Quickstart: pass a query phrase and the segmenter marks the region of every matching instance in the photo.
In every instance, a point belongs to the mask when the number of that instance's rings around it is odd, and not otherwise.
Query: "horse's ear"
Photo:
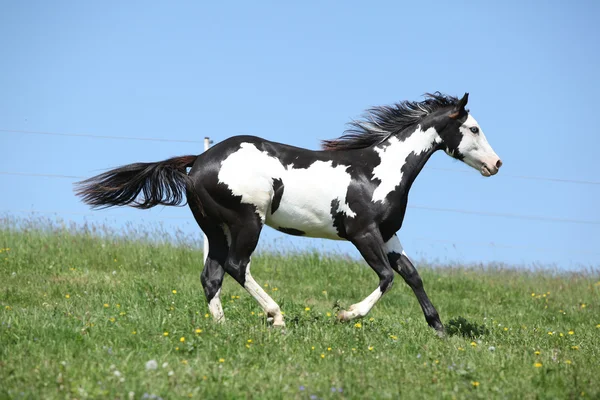
[[[453,119],[457,119],[460,115],[464,115],[466,113],[466,109],[465,108],[468,102],[468,99],[469,93],[465,93],[453,110],[449,117]]]

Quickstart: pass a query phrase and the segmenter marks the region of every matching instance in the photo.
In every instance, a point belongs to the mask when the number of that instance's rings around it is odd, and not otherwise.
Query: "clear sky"
[[[470,91],[469,107],[504,164],[499,174],[489,179],[438,151],[414,184],[408,205],[586,221],[582,223],[519,219],[409,208],[400,237],[409,255],[432,261],[488,262],[499,261],[511,264],[550,264],[565,268],[600,265],[600,177],[598,173],[600,65],[599,1],[303,2],[293,5],[274,2],[0,1],[0,172],[89,176],[125,163],[161,160],[171,156],[201,153],[202,143],[161,142],[52,136],[3,131],[33,131],[202,141],[207,135],[217,142],[234,135],[249,134],[316,150],[320,140],[340,136],[350,119],[359,117],[366,108],[407,99],[419,100],[424,92],[440,91],[458,96]],[[177,227],[198,238],[201,234],[187,208],[114,209],[81,216],[89,210],[71,193],[73,179],[0,174],[0,214],[24,215],[23,210],[56,211],[65,221],[97,221],[119,228],[129,221],[141,227],[162,222],[167,230]],[[345,243],[285,237],[268,228],[263,233],[262,244],[300,248],[335,249],[354,256],[358,253]],[[593,184],[521,179],[518,175],[597,182]]]

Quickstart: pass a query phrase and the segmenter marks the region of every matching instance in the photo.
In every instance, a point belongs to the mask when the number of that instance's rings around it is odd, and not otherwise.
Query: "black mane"
[[[390,106],[380,106],[369,109],[364,119],[350,122],[351,128],[345,131],[343,135],[336,139],[322,141],[322,149],[326,151],[336,151],[365,148],[387,139],[390,135],[397,134],[407,128],[420,122],[423,118],[439,109],[457,105],[459,100],[455,97],[436,92],[425,94],[425,100],[420,102],[412,101],[403,101]]]

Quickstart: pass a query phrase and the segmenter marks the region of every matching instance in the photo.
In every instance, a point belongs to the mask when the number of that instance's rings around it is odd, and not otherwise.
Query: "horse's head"
[[[469,111],[465,108],[468,101],[468,93],[466,93],[453,108],[446,113],[442,118],[448,118],[448,122],[439,134],[443,142],[442,145],[446,153],[456,159],[460,160],[479,171],[484,176],[488,177],[497,173],[502,164],[502,162],[497,154],[493,150],[476,120],[470,115]]]

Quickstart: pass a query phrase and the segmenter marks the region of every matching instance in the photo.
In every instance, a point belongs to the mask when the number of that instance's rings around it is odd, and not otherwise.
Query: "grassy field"
[[[368,295],[377,285],[376,275],[361,262],[315,253],[257,255],[253,260],[253,275],[283,308],[287,324],[286,334],[269,327],[256,302],[228,276],[222,294],[227,323],[215,326],[209,317],[199,278],[202,262],[201,250],[184,243],[175,245],[153,239],[156,234],[133,234],[127,239],[89,229],[76,231],[56,226],[22,225],[18,230],[14,221],[0,223],[0,398],[114,398],[123,399],[220,398],[328,398],[600,398],[600,278],[597,272],[571,274],[476,267],[437,267],[423,265],[419,268],[429,294],[445,323],[459,316],[476,325],[478,336],[471,338],[457,333],[440,340],[426,324],[414,295],[401,279],[367,317],[357,323],[340,323],[335,320],[336,304],[346,307]]]

